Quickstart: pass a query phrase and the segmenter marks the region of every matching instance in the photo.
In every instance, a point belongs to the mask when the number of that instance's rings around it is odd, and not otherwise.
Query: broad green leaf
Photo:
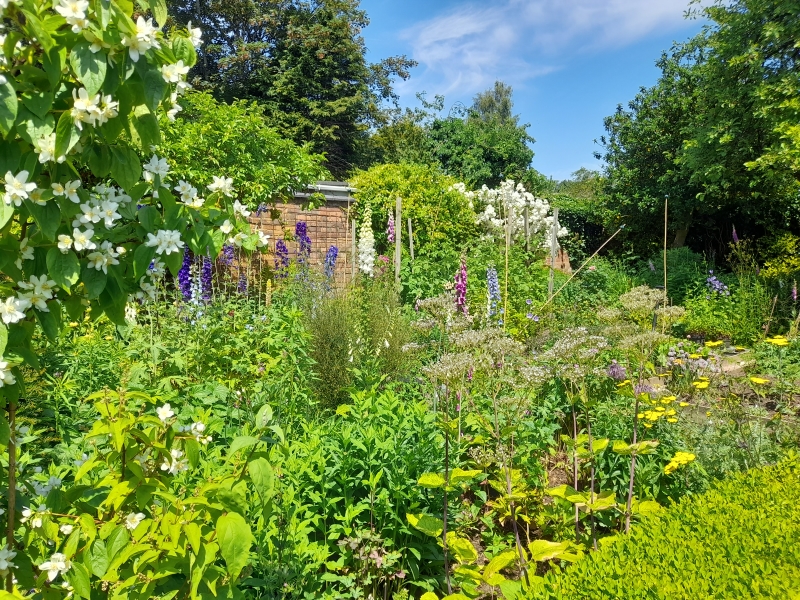
[[[52,301],[47,304],[49,311],[42,311],[38,309],[34,309],[33,311],[44,333],[50,341],[55,341],[58,337],[60,326],[60,306],[57,301]]]
[[[517,553],[513,550],[505,550],[496,556],[485,566],[483,575],[487,578],[514,563],[518,557]]]
[[[250,547],[252,543],[252,536],[250,528],[246,521],[240,514],[232,512],[220,517],[217,521],[216,528],[217,540],[220,546],[221,553],[227,567],[228,574],[235,580],[249,560]]]
[[[156,117],[148,110],[146,106],[137,107],[130,119],[130,123],[132,127],[132,132],[136,134],[135,138],[135,142],[142,152],[147,152],[151,146],[157,145],[160,141],[160,137],[159,126]]]
[[[182,60],[185,66],[195,66],[197,59],[196,51],[191,41],[187,37],[175,36],[172,39],[172,48],[177,60]]]
[[[450,531],[447,535],[447,547],[459,563],[472,563],[476,561],[478,556],[477,552],[469,539],[457,536],[457,533]]]
[[[79,281],[81,273],[81,268],[79,260],[75,253],[71,249],[67,253],[63,253],[57,248],[52,248],[47,252],[46,260],[48,272],[51,278],[66,291],[69,291],[71,287]]]
[[[22,95],[22,102],[25,107],[40,118],[44,119],[52,106],[53,100],[53,94],[48,92],[28,92]]]
[[[420,487],[433,489],[440,488],[445,486],[445,481],[443,476],[437,473],[424,473],[419,479],[417,483]]]
[[[96,577],[104,577],[110,563],[106,546],[102,540],[96,539],[92,545],[89,555],[89,560],[92,572]]]
[[[17,141],[0,140],[0,174],[4,174],[8,171],[11,171],[15,173],[19,170],[21,155],[20,147]],[[5,203],[1,203],[5,206]]]
[[[156,248],[141,243],[136,249],[134,253],[134,276],[138,282],[139,279],[146,274],[150,264],[155,256]]]
[[[274,481],[274,476],[272,467],[266,459],[260,457],[253,460],[248,463],[248,470],[256,490],[264,501],[268,500],[273,495]]]
[[[127,296],[119,287],[113,278],[109,278],[106,282],[106,287],[100,295],[98,301],[100,307],[112,323],[123,326],[127,324],[125,318],[125,308],[127,301]]]
[[[473,479],[483,472],[480,470],[465,470],[458,468],[454,468],[450,474],[450,485],[457,485],[469,481]]]
[[[138,182],[142,175],[142,168],[140,160],[137,154],[130,148],[116,146],[111,148],[112,155],[111,168],[111,175],[122,188],[126,191],[130,189]]]
[[[167,8],[165,0],[148,0],[149,7],[157,24],[162,27],[166,24],[167,18]]]
[[[98,270],[92,267],[88,263],[83,266],[81,273],[80,279],[86,288],[89,299],[99,298],[99,296],[105,289],[108,277],[106,273],[101,270]]]
[[[106,145],[93,144],[88,150],[88,163],[93,175],[100,178],[105,177],[110,173],[111,165],[111,153]]]
[[[14,206],[6,204],[3,201],[0,205],[0,229],[2,229],[12,218],[14,214]]]
[[[8,341],[8,331],[6,325],[0,322],[0,357],[4,354]]]
[[[429,592],[425,592],[420,598],[420,600],[439,600],[435,593]]]
[[[108,553],[109,561],[114,561],[115,557],[130,543],[130,536],[126,527],[122,525],[120,525],[115,528],[106,540],[106,544]]]
[[[25,199],[24,203],[39,228],[47,239],[51,241],[55,241],[58,228],[61,222],[61,211],[58,203],[52,200],[47,202],[43,206]]]
[[[158,228],[159,230],[161,223],[161,216],[158,210],[153,206],[142,206],[137,212],[137,217],[140,223],[147,233],[155,233]]]
[[[69,111],[64,111],[59,118],[56,128],[56,137],[55,150],[56,156],[66,156],[69,151],[76,145],[80,138],[80,132],[75,124],[73,119]]]
[[[90,575],[88,569],[82,564],[74,561],[71,568],[64,576],[72,587],[72,591],[75,597],[89,599],[91,595]]]
[[[150,68],[144,73],[143,78],[144,92],[146,105],[153,111],[157,109],[164,98],[168,88],[168,86],[160,70],[156,68]]]
[[[508,579],[498,584],[505,600],[515,600],[523,598],[522,591],[522,584],[521,582]]]
[[[237,452],[242,449],[251,447],[258,443],[259,439],[252,436],[237,436],[232,442],[229,448],[228,453],[228,457],[233,456]]]
[[[614,491],[606,491],[604,492],[600,492],[590,496],[587,492],[586,495],[586,501],[583,506],[578,503],[579,508],[584,509],[590,512],[597,512],[611,508],[617,505]]]
[[[13,127],[18,113],[18,101],[15,89],[8,80],[0,85],[0,131],[3,135],[7,135]],[[9,75],[5,74],[4,77],[8,79]]]
[[[539,562],[543,562],[555,559],[568,550],[570,546],[569,541],[557,542],[553,542],[546,540],[535,540],[529,544],[530,559]]]
[[[106,52],[92,52],[90,44],[86,41],[79,41],[73,48],[70,54],[70,64],[78,79],[84,85],[90,97],[96,95],[101,89],[106,76],[107,67]]]
[[[425,534],[434,537],[441,536],[443,529],[443,521],[430,515],[422,514],[407,514],[406,516],[408,521],[411,526]]]
[[[51,88],[55,88],[61,77],[66,58],[66,48],[62,47],[54,47],[42,55],[42,64],[47,76]]]
[[[186,453],[189,463],[192,468],[196,468],[198,466],[200,457],[199,448],[199,444],[196,439],[185,439],[184,442],[184,449]]]
[[[259,410],[256,416],[255,421],[255,425],[258,429],[262,429],[266,428],[269,423],[272,419],[273,415],[273,410],[269,404],[264,404]]]
[[[562,498],[574,504],[578,503],[582,503],[586,501],[586,495],[567,485],[562,485],[552,488],[546,489],[544,493],[550,496]]]

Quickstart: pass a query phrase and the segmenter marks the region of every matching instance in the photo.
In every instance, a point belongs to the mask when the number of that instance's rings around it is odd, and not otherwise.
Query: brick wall
[[[287,203],[277,205],[276,210],[280,213],[278,219],[273,219],[269,212],[257,217],[254,213],[249,219],[254,228],[270,235],[270,249],[274,251],[276,240],[285,239],[291,257],[296,258],[297,244],[293,239],[296,222],[303,221],[307,222],[307,232],[311,242],[310,264],[316,269],[322,269],[325,256],[330,246],[338,246],[339,252],[336,266],[335,279],[337,283],[343,283],[351,272],[352,258],[352,243],[348,231],[347,202],[329,200],[325,205],[312,211],[302,210],[300,200],[292,200]]]

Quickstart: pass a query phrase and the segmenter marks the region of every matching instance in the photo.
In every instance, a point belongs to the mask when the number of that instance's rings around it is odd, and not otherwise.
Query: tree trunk
[[[688,232],[688,226],[687,228],[683,228],[676,230],[675,237],[672,243],[672,248],[679,248],[684,246]]]

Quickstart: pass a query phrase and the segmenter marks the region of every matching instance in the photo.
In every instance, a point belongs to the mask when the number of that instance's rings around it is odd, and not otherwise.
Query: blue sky
[[[458,101],[469,105],[474,94],[491,87],[497,78],[514,87],[515,109],[535,139],[533,166],[546,175],[563,180],[580,167],[600,168],[592,153],[600,148],[593,142],[603,134],[603,118],[632,98],[641,86],[653,85],[659,74],[654,62],[675,40],[682,41],[700,30],[701,22],[683,19],[688,0],[484,0],[477,2],[441,0],[361,0],[372,22],[363,32],[372,62],[391,55],[405,54],[420,62],[409,80],[395,85],[404,106],[416,105],[416,92],[425,90],[429,96],[444,94],[446,102],[445,111]]]

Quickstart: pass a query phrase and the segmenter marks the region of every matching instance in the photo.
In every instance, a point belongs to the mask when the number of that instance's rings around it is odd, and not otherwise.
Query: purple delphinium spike
[[[234,246],[231,244],[225,244],[223,247],[221,260],[224,265],[228,266],[232,265],[235,257],[234,250]]]
[[[387,228],[387,239],[390,244],[395,242],[395,223],[394,216],[390,210],[389,212]]]
[[[735,227],[734,225],[732,231],[732,236],[733,242],[738,244],[739,240]]]
[[[338,250],[337,246],[333,245],[328,249],[325,257],[324,266],[324,270],[325,276],[329,279],[333,277],[335,271],[338,254]]]
[[[212,288],[212,262],[210,258],[206,256],[202,257],[201,278],[202,299],[205,301],[211,300]]]
[[[295,238],[298,244],[298,264],[304,265],[309,257],[311,252],[311,240],[307,233],[307,226],[306,222],[300,221],[296,223],[295,232]]]
[[[178,273],[179,288],[185,301],[191,300],[192,296],[192,288],[191,273],[192,257],[189,248],[185,246],[182,265]]]
[[[462,256],[461,261],[460,268],[455,277],[456,310],[466,315],[468,314],[468,310],[466,301],[467,283],[467,268],[465,259]]]
[[[248,283],[246,274],[245,270],[240,267],[239,272],[239,276],[238,280],[237,291],[242,294],[246,294],[248,287]]]
[[[280,278],[286,277],[289,264],[289,252],[284,240],[277,240],[275,247],[275,264],[276,276]]]
[[[797,282],[798,281],[794,280],[791,294],[793,302],[797,302],[798,295]]]
[[[502,315],[502,309],[498,310],[501,299],[497,270],[494,266],[487,268],[487,310],[489,318],[495,317],[499,311]]]

